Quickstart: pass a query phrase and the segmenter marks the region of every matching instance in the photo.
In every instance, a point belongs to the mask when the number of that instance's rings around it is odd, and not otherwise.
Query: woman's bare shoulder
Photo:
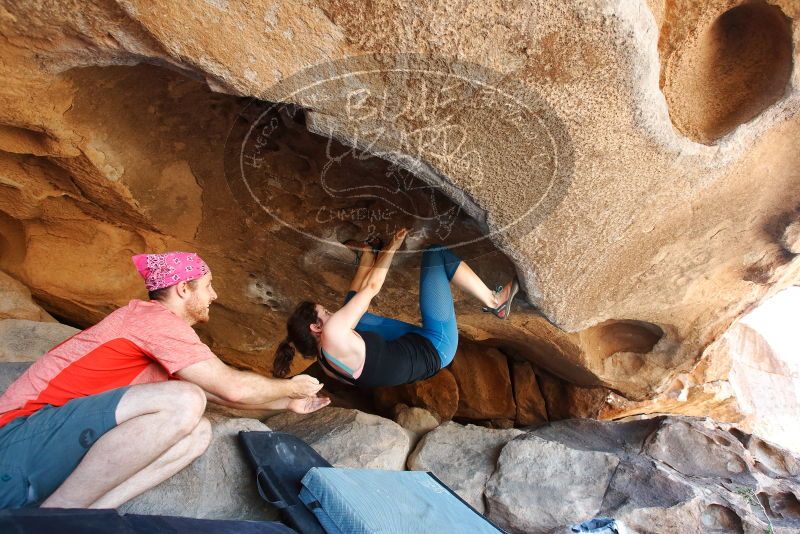
[[[322,346],[326,351],[339,349],[339,350],[348,352],[360,346],[364,346],[364,342],[359,334],[355,330],[340,328],[327,328],[327,324],[323,329],[321,343]]]

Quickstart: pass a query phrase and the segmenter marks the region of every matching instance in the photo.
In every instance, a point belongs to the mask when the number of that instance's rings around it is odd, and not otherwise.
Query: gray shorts
[[[115,413],[118,403],[128,387],[122,387],[99,394],[75,399],[60,407],[47,406],[27,417],[18,417],[0,428],[0,509],[37,506],[59,487],[78,465],[88,450],[98,438],[116,425]]]

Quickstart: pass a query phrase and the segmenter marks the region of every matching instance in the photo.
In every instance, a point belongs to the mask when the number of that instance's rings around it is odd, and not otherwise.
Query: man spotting
[[[289,380],[268,378],[257,374],[236,370],[224,364],[199,338],[191,326],[209,320],[209,305],[217,298],[208,266],[194,253],[173,252],[133,256],[132,260],[149,290],[150,301],[133,300],[95,325],[71,337],[42,356],[0,397],[0,509],[33,506],[69,508],[114,508],[174,475],[205,451],[212,435],[209,421],[203,417],[206,400],[228,406],[247,409],[286,409],[305,414],[329,404],[329,399],[316,395],[322,386],[315,378],[302,374]]]

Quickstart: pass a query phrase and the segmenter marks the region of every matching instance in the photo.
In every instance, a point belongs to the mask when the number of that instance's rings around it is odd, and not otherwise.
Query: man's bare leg
[[[76,469],[48,499],[43,502],[42,507],[80,508],[88,507],[116,488],[137,475],[185,438],[191,435],[199,425],[205,408],[206,397],[200,388],[192,384],[178,381],[170,381],[153,384],[133,386],[122,396],[115,414],[118,425],[100,437],[90,449]],[[163,473],[171,469],[150,471],[150,480],[140,480],[135,486],[144,488],[140,492],[154,486],[166,478]],[[173,462],[169,462],[167,467],[174,468]],[[123,496],[117,494],[117,500]]]
[[[211,436],[211,426],[209,420],[203,417],[195,428],[190,434],[179,441],[149,465],[104,495],[88,507],[90,508],[116,508],[177,473],[205,452],[210,442]]]

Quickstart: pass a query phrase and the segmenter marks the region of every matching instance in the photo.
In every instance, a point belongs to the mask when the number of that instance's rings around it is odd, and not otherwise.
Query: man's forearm
[[[214,357],[186,367],[176,373],[179,378],[195,384],[222,399],[229,402],[253,405],[266,403],[286,397],[295,398],[314,397],[323,385],[315,378],[304,374],[295,376],[290,379],[279,379],[266,377],[253,372],[238,370],[227,365],[218,358]]]
[[[286,409],[291,399],[288,397],[282,397],[278,399],[258,404],[250,404],[238,402],[233,402],[225,400],[209,392],[205,392],[209,402],[210,402],[231,408],[242,410],[282,410]]]
[[[283,379],[270,378],[248,371],[239,371],[235,404],[247,405],[251,406],[274,402],[284,398],[290,397],[293,393],[293,386],[291,380]]]

